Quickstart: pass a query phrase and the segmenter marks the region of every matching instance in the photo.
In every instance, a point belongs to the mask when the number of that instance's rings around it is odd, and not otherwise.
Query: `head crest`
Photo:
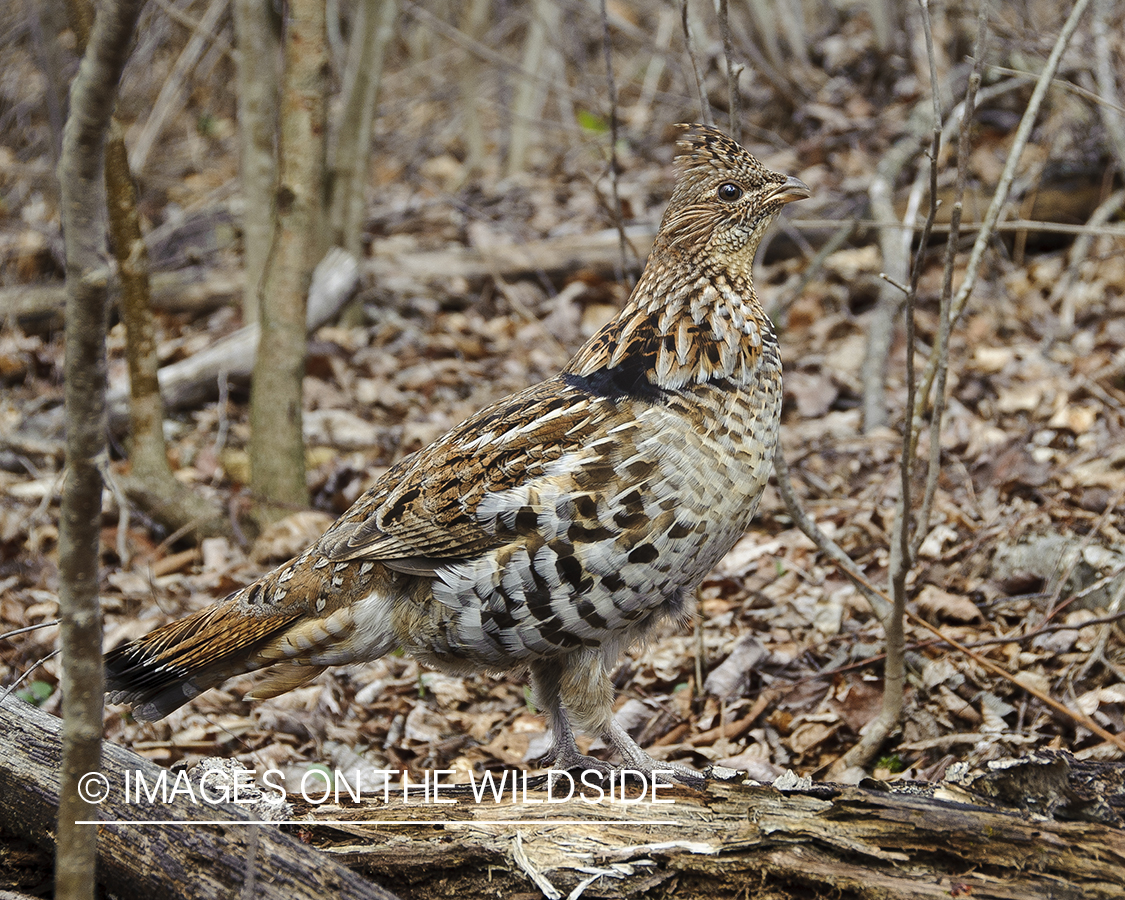
[[[717,173],[739,179],[747,187],[759,185],[771,180],[782,180],[782,177],[765,168],[754,156],[734,140],[712,126],[700,124],[685,124],[677,126],[686,130],[677,142],[678,152],[675,161],[678,176],[694,173],[698,178]]]

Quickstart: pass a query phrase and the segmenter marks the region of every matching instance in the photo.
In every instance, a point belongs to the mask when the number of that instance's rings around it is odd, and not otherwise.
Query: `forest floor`
[[[1030,685],[1118,734],[1125,728],[1125,635],[1119,617],[1125,584],[1125,259],[1121,236],[1098,236],[1083,260],[1072,258],[1073,242],[1023,233],[995,240],[965,315],[953,331],[937,497],[909,583],[910,608],[1008,673],[1004,679],[908,622],[907,719],[870,774],[883,778],[938,779],[955,760],[975,768],[1038,748],[1066,749],[1085,759],[1121,759],[1119,750],[1025,692]],[[568,271],[487,277],[384,276],[372,260],[476,249],[502,260],[506,248],[612,228],[605,132],[589,130],[556,149],[539,148],[526,172],[504,178],[497,163],[468,173],[449,130],[406,116],[392,130],[389,114],[404,107],[402,84],[418,72],[405,66],[387,77],[387,122],[378,128],[358,325],[322,327],[311,338],[304,397],[312,510],[300,510],[256,542],[211,539],[196,547],[169,540],[136,509],[127,516],[107,490],[101,591],[107,649],[217,600],[305,547],[388,467],[490,402],[552,374],[627,297],[629,280],[576,260]],[[722,763],[767,783],[787,769],[816,778],[850,747],[880,708],[883,632],[867,604],[836,567],[794,527],[772,483],[749,532],[701,585],[698,627],[666,624],[646,646],[629,649],[615,675],[622,724],[657,755],[698,767]],[[908,73],[879,106],[845,78],[820,81],[785,140],[747,140],[767,165],[808,182],[815,199],[790,208],[754,272],[759,296],[775,316],[785,364],[784,449],[806,509],[878,585],[885,585],[901,455],[906,346],[900,326],[886,362],[888,427],[863,430],[861,370],[882,267],[873,229],[863,229],[811,269],[826,231],[802,222],[865,215],[866,185],[924,93]],[[136,723],[122,706],[107,711],[106,737],[164,765],[216,755],[283,771],[297,784],[310,766],[457,772],[528,766],[548,747],[544,722],[530,705],[524,675],[451,677],[394,654],[375,663],[331,669],[306,687],[270,701],[242,701],[253,676],[239,678],[156,723]],[[0,338],[0,632],[56,620],[62,333],[6,318]],[[154,228],[153,267],[239,275],[236,161],[231,125],[220,104],[209,125],[184,126],[141,197]],[[49,156],[0,138],[0,276],[6,297],[60,278],[58,216]],[[220,500],[236,519],[247,508],[247,389],[235,383],[210,403],[169,416],[169,451],[178,479]],[[1086,102],[1062,91],[1053,96],[1028,150],[1018,214],[1029,219],[1035,194],[1093,199],[1066,221],[1084,222],[1114,186],[1105,143],[1059,147],[1062,137],[1096,132]],[[654,231],[670,189],[675,120],[623,131],[619,193],[627,222]],[[0,642],[0,681],[6,685],[30,671],[18,694],[54,712],[59,703],[56,628],[42,628]],[[1032,84],[1026,80],[982,109],[970,165],[975,192],[987,203]],[[241,325],[237,301],[199,312],[157,312],[161,362],[185,358]],[[936,336],[944,244],[934,243],[921,276],[915,340],[924,355]],[[123,325],[110,332],[110,382],[125,379]],[[1075,183],[1054,174],[1059,156],[1087,163]],[[117,442],[108,472],[127,467]]]

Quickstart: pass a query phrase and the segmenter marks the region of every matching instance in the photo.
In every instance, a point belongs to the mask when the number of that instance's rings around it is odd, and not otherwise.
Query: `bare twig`
[[[747,58],[755,75],[760,77],[770,84],[780,97],[792,98],[793,104],[798,104],[809,97],[810,92],[808,87],[795,78],[790,77],[772,64],[765,53],[753,38],[751,29],[734,29],[732,36],[739,41],[740,49]],[[750,11],[753,16],[758,10],[758,6],[751,6]]]
[[[156,102],[137,139],[129,156],[130,169],[138,175],[145,170],[148,158],[167,121],[178,112],[187,95],[187,79],[211,40],[221,18],[228,8],[228,0],[211,0],[195,31],[177,60],[172,71],[164,82]]]
[[[1099,725],[1089,716],[1079,711],[1075,711],[1009,673],[1004,669],[950,637],[938,628],[912,612],[907,611],[908,619],[929,631],[953,648],[989,671],[1018,687],[1069,719],[1086,728],[1104,740],[1125,751],[1125,735],[1114,735]]]
[[[59,655],[60,650],[54,650],[46,656],[39,659],[32,665],[18,676],[4,691],[0,696],[0,706],[4,703],[12,693],[38,669],[53,658]],[[50,624],[58,624],[56,623],[43,623],[43,625],[19,630],[8,633],[11,635],[17,634]]]
[[[1098,662],[1112,667],[1106,657],[1105,651],[1112,631],[1111,623],[1104,623],[1104,627],[1101,628],[1097,643],[1075,677],[1076,681],[1085,677],[1087,672]],[[1125,579],[1122,579],[1114,593],[1107,610],[1111,613],[1110,619],[1121,615],[1120,611],[1125,599]],[[1083,623],[1084,628],[1090,623]]]
[[[940,471],[941,451],[941,434],[945,403],[945,391],[948,366],[948,347],[951,330],[950,314],[952,294],[952,281],[962,210],[961,195],[958,191],[951,213],[951,229],[948,237],[943,272],[943,285],[941,299],[938,337],[933,352],[937,362],[937,368],[929,432],[928,463],[922,503],[917,517],[914,539],[911,546],[911,557],[916,558],[920,546],[929,530],[929,524]],[[958,174],[959,188],[963,188],[963,171],[965,167],[965,158],[959,151],[958,162]],[[916,404],[912,403],[906,410],[911,414]],[[910,415],[911,422],[917,421]]]
[[[958,320],[972,291],[983,259],[983,255],[1007,199],[1016,170],[1043,101],[1066,48],[1081,18],[1089,4],[1089,0],[1077,0],[1058,37],[1034,89],[1012,142],[1004,169],[971,252],[965,276],[956,294],[951,312],[954,323]]]
[[[223,55],[233,59],[233,49],[229,41],[221,32],[207,32],[202,26],[201,22],[184,12],[168,0],[154,0],[155,4],[173,21],[182,26],[190,33],[200,35]]]
[[[1017,165],[1029,138],[1040,107],[1063,54],[1090,0],[1077,0],[1056,41],[1015,134],[1003,172],[972,249],[964,278],[953,300],[950,313],[951,324],[956,324],[963,312],[976,280],[983,258],[984,251],[990,241],[1014,179]],[[929,394],[938,366],[937,358],[932,353],[922,377],[922,383],[914,409],[915,419],[923,414],[922,406]]]
[[[1096,88],[1085,87],[1067,78],[1056,77],[1051,80],[1051,87],[1057,88],[1089,101],[1099,106],[1111,106],[1115,108],[1121,113],[1125,113],[1125,108],[1119,103],[1102,96]],[[1038,80],[1039,74],[1014,68],[991,64],[987,68],[987,75],[1000,74],[1015,79],[1020,79],[1026,82],[1034,82]]]
[[[1050,234],[1102,236],[1116,238],[1125,237],[1125,226],[1108,224],[1093,226],[1036,220],[1016,219],[993,225],[990,233],[1008,233],[1026,231]],[[890,219],[854,219],[855,228],[870,229],[897,229],[919,233],[924,226]],[[840,219],[792,219],[786,222],[786,226],[801,230],[816,230],[835,229],[840,226]],[[963,233],[977,231],[986,227],[984,222],[963,222],[958,229]],[[947,234],[950,230],[950,224],[935,223],[932,229],[933,234]]]
[[[59,620],[56,619],[16,629],[0,634],[0,640],[6,640],[19,635],[37,630],[42,628],[55,626],[59,624]]]
[[[618,130],[618,100],[613,65],[612,43],[609,28],[607,8],[607,0],[601,0],[603,51],[606,69],[607,88],[610,102],[610,170],[611,186],[614,208],[614,222],[618,232],[622,279],[624,279],[628,268],[627,245],[618,183],[619,173],[619,164],[617,154]]]
[[[1058,307],[1057,327],[1060,335],[1073,331],[1077,312],[1073,289],[1078,279],[1080,266],[1087,258],[1093,246],[1095,234],[1092,230],[1078,236],[1068,254],[1068,266],[1063,274],[1056,282],[1048,299],[1048,305],[1052,308]],[[1115,216],[1125,205],[1125,190],[1118,190],[1105,199],[1095,210],[1086,224],[1092,229],[1099,228]]]
[[[482,60],[521,77],[540,81],[549,88],[558,92],[564,92],[570,97],[576,100],[584,99],[564,82],[559,80],[556,74],[528,70],[508,56],[448,23],[413,0],[401,0],[403,10],[424,25]]]
[[[988,2],[982,2],[978,14],[978,26],[974,52],[974,63],[968,82],[965,99],[959,106],[960,111],[957,151],[957,168],[949,231],[944,262],[938,338],[932,352],[935,368],[935,384],[929,433],[929,458],[923,499],[916,523],[916,530],[910,553],[915,556],[927,533],[940,469],[941,450],[940,441],[945,402],[945,389],[948,366],[947,352],[951,330],[952,282],[967,178],[972,116],[981,79],[981,69],[987,32]],[[917,408],[925,403],[925,392],[923,388],[908,408],[915,442],[920,430]]]
[[[692,67],[699,100],[700,114],[703,124],[712,125],[713,120],[703,81],[695,51],[689,21],[689,0],[680,0],[681,22],[685,45]]]
[[[792,304],[801,296],[808,285],[818,277],[827,259],[840,248],[857,230],[858,222],[854,218],[842,223],[804,268],[797,284],[786,296],[777,298],[767,309],[767,314],[774,323],[780,322]]]
[[[727,72],[728,88],[728,110],[729,134],[737,140],[739,133],[741,99],[738,84],[738,71],[734,65],[729,16],[728,0],[719,0],[718,9],[718,20]]]
[[[545,344],[560,366],[564,364],[571,354],[555,336],[544,324],[542,319],[536,316],[519,295],[497,270],[493,275],[493,282],[496,288],[512,308],[522,319],[536,328]]]
[[[892,530],[888,567],[889,587],[893,609],[883,620],[886,643],[886,660],[884,666],[884,693],[879,716],[865,728],[859,741],[831,767],[832,773],[837,774],[848,768],[867,765],[890,735],[901,726],[904,709],[905,679],[905,642],[906,582],[914,561],[911,549],[911,529],[914,522],[912,495],[914,452],[914,425],[910,412],[913,408],[915,380],[914,363],[914,318],[916,297],[930,232],[937,212],[938,159],[940,155],[942,123],[933,40],[927,0],[919,0],[930,72],[933,111],[931,129],[929,210],[910,273],[910,283],[905,300],[906,389],[905,418],[899,462],[899,491]]]
[[[887,598],[870,584],[859,567],[842,548],[820,529],[805,512],[797,499],[780,440],[775,448],[774,469],[778,487],[787,511],[799,529],[823,552],[839,564],[844,573],[869,602],[876,616],[883,621],[891,612],[893,607]]]
[[[1057,571],[1050,576],[1055,585],[1048,598],[1047,607],[1049,611],[1041,624],[1045,624],[1067,607],[1076,597],[1068,598],[1066,602],[1060,603],[1063,591],[1078,564],[1083,560],[1086,550],[1101,530],[1114,514],[1116,509],[1125,499],[1125,490],[1119,490],[1108,503],[1099,517],[1077,543],[1069,546],[1059,561]]]

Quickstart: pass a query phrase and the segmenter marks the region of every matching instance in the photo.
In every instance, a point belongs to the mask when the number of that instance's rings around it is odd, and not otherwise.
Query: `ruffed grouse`
[[[688,618],[695,587],[746,530],[769,474],[781,407],[781,364],[776,339],[751,285],[751,265],[762,236],[783,205],[810,195],[802,181],[769,171],[742,147],[713,128],[694,124],[680,141],[675,188],[645,269],[622,312],[588,341],[560,374],[491,405],[388,471],[307,551],[219,603],[112,651],[105,658],[112,701],[135,703],[138,718],[157,719],[232,676],[272,666],[249,698],[266,698],[295,688],[328,666],[373,660],[400,647],[424,663],[454,672],[529,667],[537,705],[548,714],[554,740],[548,759],[558,768],[615,768],[578,752],[571,724],[603,738],[632,770],[674,769],[681,781],[698,781],[692,769],[655,762],[614,722],[610,674],[620,653],[665,617]]]

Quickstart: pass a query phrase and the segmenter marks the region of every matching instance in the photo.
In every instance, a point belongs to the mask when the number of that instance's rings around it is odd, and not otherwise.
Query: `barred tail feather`
[[[110,702],[132,704],[136,718],[147,721],[161,719],[200,694],[232,677],[272,664],[275,660],[261,660],[256,652],[288,629],[299,616],[249,616],[229,600],[162,627],[143,637],[115,649],[105,656],[107,687]],[[318,670],[309,669],[311,678]]]

